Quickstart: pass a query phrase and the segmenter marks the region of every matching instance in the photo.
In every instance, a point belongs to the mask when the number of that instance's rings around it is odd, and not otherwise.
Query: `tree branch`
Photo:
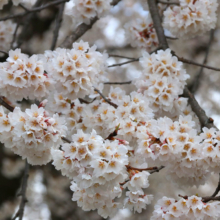
[[[100,94],[100,95],[104,100],[115,108],[119,107],[118,106],[118,105],[112,102],[103,95],[98,89],[94,88],[95,91]]]
[[[62,140],[68,143],[71,143],[71,141],[65,137],[61,137]]]
[[[21,195],[21,200],[19,208],[15,216],[12,220],[15,220],[18,216],[19,218],[19,220],[22,220],[23,218],[24,210],[26,202],[27,202],[26,195],[27,184],[29,175],[29,165],[27,161],[27,160],[26,158],[25,165],[25,169],[23,178],[22,182],[21,191],[19,195]]]
[[[181,5],[179,4],[181,3],[177,2],[173,1],[175,2],[169,1],[157,0],[157,3],[165,4],[170,5]]]
[[[207,116],[205,112],[200,106],[194,96],[189,90],[187,87],[185,87],[183,95],[185,95],[183,96],[189,98],[189,102],[192,108],[193,112],[195,112],[195,113],[199,119],[200,122],[202,127],[212,128],[213,127],[217,129],[215,125],[214,125],[212,120]]]
[[[134,62],[140,61],[139,60],[139,58],[134,58],[134,59],[124,62],[111,65],[107,66],[110,68],[113,67],[120,66]]]
[[[13,19],[19,17],[25,16],[30,13],[37,12],[38,12],[47,8],[51,6],[53,6],[66,2],[70,1],[68,0],[56,0],[58,1],[54,1],[46,4],[39,7],[33,8],[32,9],[28,9],[26,8],[25,12],[20,13],[12,15],[7,16],[2,18],[0,18],[0,21],[4,21],[9,19]]]
[[[159,172],[162,168],[163,170],[164,166],[162,166],[158,168],[159,167],[155,167],[141,168],[137,168],[127,165],[126,164],[126,168],[129,170],[133,170],[142,171],[152,170],[152,173]]]
[[[73,43],[86,33],[89,29],[91,29],[94,24],[95,24],[98,19],[99,21],[99,18],[97,16],[95,17],[90,20],[90,24],[88,25],[84,23],[83,23],[77,27],[77,29],[70,35],[66,37],[66,38],[60,46],[60,47],[65,48],[71,48]],[[118,4],[121,0],[113,0],[111,4],[112,5],[114,6]]]
[[[56,20],[54,32],[54,35],[51,47],[51,50],[54,50],[56,46],[57,41],[59,33],[59,32],[61,25],[63,17],[64,7],[65,7],[65,3],[62,3],[59,8],[59,9]]]
[[[201,80],[203,76],[203,68],[205,67],[201,67],[199,71],[196,75],[193,81],[194,83],[190,86],[188,86],[192,88],[189,90],[193,93],[197,92],[196,91],[199,87]],[[206,49],[205,56],[203,61],[203,65],[207,63],[208,57],[209,54],[212,41],[213,41],[214,35],[215,30],[213,29],[210,31],[210,35],[208,44]]]
[[[154,27],[156,31],[160,47],[165,50],[166,49],[169,47],[165,36],[164,34],[164,30],[161,23],[161,19],[159,13],[157,5],[157,2],[154,0],[146,0],[148,1],[149,9],[151,16],[153,21]]]
[[[128,81],[124,82],[106,82],[103,84],[108,84],[112,85],[113,84],[117,85],[130,84],[133,82],[131,81]]]
[[[179,56],[175,54],[175,51],[174,54],[178,59],[178,60],[183,62],[184,63],[191,64],[192,65],[199,66],[204,68],[213,70],[218,71],[220,71],[220,68],[213,67],[208,65],[198,63],[191,60],[186,59],[182,57],[179,57]]]
[[[15,107],[13,107],[6,102],[4,101],[2,96],[0,96],[0,105],[4,106],[5,108],[12,112],[13,112],[14,108]]]

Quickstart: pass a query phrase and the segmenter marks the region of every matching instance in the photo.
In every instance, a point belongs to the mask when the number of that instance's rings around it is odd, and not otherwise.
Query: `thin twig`
[[[157,0],[157,3],[160,3],[170,5],[180,5],[180,3],[175,1],[174,2],[170,1]]]
[[[113,84],[117,85],[130,84],[133,82],[131,81],[128,81],[124,82],[106,82],[103,84],[108,84],[112,85]]]
[[[192,86],[191,92],[193,93],[197,92],[196,91],[199,87],[203,74],[203,68],[205,67],[201,67],[199,71],[195,77],[193,81],[194,81],[193,85]],[[203,65],[207,63],[208,59],[208,57],[210,50],[211,44],[213,41],[214,35],[214,31],[216,30],[212,29],[210,32],[210,35],[209,40],[205,54],[204,60],[203,61]]]
[[[110,68],[113,67],[120,66],[134,62],[140,61],[139,60],[139,58],[134,58],[134,59],[124,62],[111,65],[107,66]]]
[[[13,112],[14,108],[15,107],[13,107],[6,102],[4,101],[2,96],[0,96],[0,105],[4,106],[5,108],[12,112]]]
[[[28,12],[29,11],[30,11],[27,7],[20,3],[19,6],[23,9]]]
[[[214,200],[212,199],[217,197],[215,196],[219,193],[220,189],[220,172],[219,174],[219,179],[217,187],[214,193],[209,197],[203,197],[203,202],[208,202],[206,201]]]
[[[219,174],[219,178],[218,185],[215,191],[212,195],[211,197],[214,197],[219,193],[220,189],[220,172]]]
[[[38,12],[47,8],[51,6],[54,6],[68,1],[70,0],[56,0],[58,1],[54,1],[46,4],[42,6],[30,9],[28,9],[24,12],[12,15],[7,16],[2,18],[0,18],[0,21],[4,21],[9,19],[13,19],[19,17],[25,16],[30,13],[34,12]]]
[[[88,25],[84,23],[78,26],[76,30],[74,30],[74,31],[71,35],[67,36],[65,40],[64,40],[60,46],[60,47],[65,48],[71,48],[73,43],[86,33],[89,29],[91,29],[96,22],[96,21],[100,19],[97,16],[95,17],[90,20],[90,24],[88,24]],[[121,0],[113,0],[111,4],[112,5],[114,6],[118,4]]]
[[[136,59],[134,58],[125,56],[112,54],[109,54],[109,57],[115,57],[129,59]]]
[[[54,35],[51,47],[51,50],[54,50],[56,46],[57,41],[59,33],[59,32],[61,25],[63,17],[64,7],[65,7],[65,3],[61,4],[59,7],[59,11],[58,11],[56,20],[55,24]]]
[[[81,104],[82,103],[89,104],[93,103],[96,99],[95,97],[92,101],[88,101],[81,98],[78,98]]]
[[[137,168],[127,165],[126,164],[126,168],[129,170],[145,171],[149,171],[147,170],[158,172],[160,171],[158,170],[163,168],[159,167],[161,168],[155,167],[141,168]]]
[[[65,137],[62,137],[61,139],[68,143],[71,143],[71,141]]]
[[[12,50],[13,46],[14,42],[15,42],[18,29],[20,25],[20,23],[17,23],[16,26],[15,30],[13,34],[13,39],[11,43],[11,47],[10,47]]]
[[[112,102],[103,95],[98,89],[94,88],[94,92],[95,91],[100,94],[101,97],[108,103],[115,108],[119,107],[118,106],[118,105]]]
[[[205,197],[204,201],[203,199],[202,201],[205,203],[209,202],[210,201],[220,201],[220,196],[216,197]]]
[[[25,167],[24,174],[21,187],[21,191],[19,195],[21,195],[21,200],[19,208],[16,214],[12,220],[15,220],[18,216],[19,218],[19,220],[22,220],[23,218],[24,210],[26,202],[27,202],[26,193],[27,186],[29,174],[29,165],[27,161],[27,158],[25,162]]]
[[[174,40],[178,40],[178,38],[174,37],[166,36],[167,39]]]
[[[220,71],[220,68],[213,67],[208,65],[198,63],[191,60],[186,59],[182,57],[177,56],[174,51],[174,55],[178,58],[178,60],[183,62],[184,63],[190,64],[193,65],[198,66],[209,69],[217,71]]]
[[[184,89],[184,94],[183,92],[184,97],[185,97],[189,98],[189,102],[192,108],[193,112],[195,112],[195,113],[199,119],[200,122],[202,127],[212,128],[213,127],[217,129],[214,125],[212,120],[210,120],[210,118],[206,115],[205,111],[201,108],[194,96],[189,90],[186,86]]]
[[[156,172],[158,172],[164,168],[166,167],[164,166],[160,166],[159,168],[154,170],[149,173],[152,174]]]

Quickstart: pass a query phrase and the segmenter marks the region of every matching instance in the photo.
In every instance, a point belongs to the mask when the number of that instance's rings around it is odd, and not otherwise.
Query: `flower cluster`
[[[52,152],[54,161],[53,163],[58,170],[61,170],[62,174],[74,179],[73,180],[71,188],[74,191],[73,200],[78,202],[78,205],[87,211],[88,210],[98,209],[98,212],[104,217],[114,215],[118,209],[119,204],[113,201],[117,197],[121,195],[120,183],[124,182],[128,175],[127,174],[126,165],[128,164],[127,147],[121,144],[117,141],[112,141],[106,140],[106,141],[93,130],[91,134],[85,134],[82,130],[78,130],[77,134],[72,136],[72,143],[63,144],[62,149],[64,151],[56,150]]]
[[[135,84],[139,92],[143,93],[146,97],[151,103],[151,107],[156,111],[161,109],[167,111],[171,111],[173,107],[174,100],[178,98],[178,95],[182,94],[184,87],[186,83],[186,79],[190,77],[183,68],[182,63],[178,61],[177,57],[172,56],[170,48],[164,51],[160,50],[156,53],[151,54],[144,53],[142,59],[141,57],[140,62],[143,68],[143,74],[139,78],[135,80]]]
[[[203,202],[201,197],[193,196],[192,196],[187,199],[182,198],[178,201],[172,198],[163,197],[163,198],[157,201],[153,215],[150,219],[152,220],[171,219],[179,219],[183,220],[190,219],[196,219],[207,220],[205,219],[213,220],[217,220],[220,216],[220,210],[219,212],[220,202],[218,201],[209,203],[205,203]]]
[[[97,16],[99,17],[104,15],[104,14],[110,10],[111,6],[111,4],[110,4],[112,0],[74,0],[76,1],[71,0],[69,4],[67,5],[66,14],[74,18],[72,19],[76,19],[78,24],[83,23],[89,24],[91,19]],[[74,1],[74,5],[73,3]]]
[[[98,209],[98,213],[104,218],[114,216],[119,208],[124,207],[114,200],[122,195],[122,190],[128,188],[127,197],[124,202],[124,206],[135,211],[140,212],[145,208],[147,204],[150,204],[153,197],[152,195],[146,195],[142,189],[149,187],[148,176],[150,175],[147,171],[141,172],[136,171],[128,165],[130,163],[128,155],[128,150],[129,146],[121,144],[126,142],[115,140],[105,140],[93,130],[90,135],[85,133],[81,130],[77,130],[77,134],[72,135],[72,142],[64,144],[63,143],[62,150],[53,150],[52,155],[56,169],[61,170],[62,174],[69,177],[72,181],[71,190],[74,191],[73,198],[83,210],[87,211],[95,209]]]
[[[147,16],[133,20],[125,25],[126,35],[128,42],[134,47],[144,48],[145,49],[150,50],[152,46],[156,46],[158,45],[158,41],[155,29],[153,27],[153,23],[151,18],[149,14]]]
[[[3,109],[4,108],[0,107],[0,128],[1,140],[4,144],[6,148],[10,148],[14,153],[20,155],[23,159],[27,157],[28,163],[34,165],[40,165],[48,163],[51,159],[51,148],[59,148],[61,141],[61,137],[65,135],[66,127],[64,124],[64,120],[57,115],[59,114],[53,115],[51,118],[42,106],[40,108],[36,105],[32,105],[30,109],[26,109],[26,111],[22,112],[19,107],[16,107],[13,112],[8,114],[4,113]]]
[[[180,0],[180,6],[171,6],[167,8],[164,12],[164,27],[170,31],[174,35],[177,37],[182,37],[187,38],[192,37],[196,35],[204,33],[215,27],[217,19],[216,12],[218,5],[217,0]]]
[[[46,74],[44,69],[43,62],[39,59],[38,55],[33,55],[29,57],[25,54],[21,53],[20,48],[15,50],[9,50],[9,56],[6,61],[8,62],[0,63],[0,91],[1,95],[5,96],[10,99],[15,100],[21,100],[24,98],[28,98],[32,99],[36,98],[41,99],[49,94],[49,90],[52,86],[52,79]]]
[[[0,46],[0,50],[7,51],[10,47],[11,41],[12,43],[13,36],[16,26],[16,24],[15,24],[9,20],[5,21],[1,21],[0,24],[0,42],[1,42]],[[0,56],[2,55],[0,52]]]
[[[56,90],[66,97],[72,100],[77,98],[81,98],[94,92],[93,86],[97,86],[101,82],[106,81],[105,73],[107,54],[102,54],[96,51],[96,46],[90,47],[87,42],[80,41],[79,43],[73,43],[73,47],[71,50],[58,48],[54,51],[46,51],[44,55],[45,63],[44,61],[45,68],[49,76],[56,81]]]
[[[135,137],[135,128],[139,122],[147,120],[153,118],[152,108],[150,110],[147,99],[140,93],[134,92],[127,96],[124,91],[119,88],[111,88],[108,98],[119,107],[115,108],[114,107],[105,102],[101,99],[96,98],[96,100],[88,104],[82,103],[77,99],[72,101],[71,105],[68,99],[67,99],[59,93],[54,94],[49,100],[50,111],[56,110],[58,109],[66,118],[68,130],[68,135],[70,136],[75,133],[78,129],[82,129],[85,132],[90,133],[94,128],[97,132],[97,133],[103,137],[108,137],[110,133],[115,131],[116,127],[120,128],[117,133],[119,138],[124,139],[129,141]]]

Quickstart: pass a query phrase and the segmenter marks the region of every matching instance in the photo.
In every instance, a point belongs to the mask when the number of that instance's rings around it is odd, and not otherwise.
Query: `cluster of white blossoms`
[[[153,47],[156,46],[158,46],[158,41],[155,29],[154,29],[152,20],[149,14],[147,16],[133,20],[126,24],[125,27],[126,34],[127,40],[133,47],[137,47],[142,48],[149,50]]]
[[[73,43],[73,47],[71,50],[58,48],[54,51],[46,51],[44,55],[44,66],[46,70],[48,75],[55,80],[56,86],[56,91],[60,92],[64,96],[72,100],[78,98],[82,98],[90,94],[94,93],[94,86],[98,88],[98,84],[107,80],[106,73],[106,69],[107,65],[106,61],[107,57],[107,54],[96,51],[96,46],[89,47],[89,43],[81,41],[78,43]]]
[[[79,99],[73,100],[72,102],[59,93],[55,93],[55,94],[49,97],[48,108],[52,113],[54,110],[63,114],[66,118],[68,130],[68,137],[75,133],[78,129],[82,129],[85,133],[91,133],[94,128],[98,134],[105,138],[109,136],[109,134],[115,131],[116,127],[119,127],[118,134],[118,138],[124,139],[128,141],[132,140],[135,136],[135,130],[137,125],[141,122],[150,119],[152,119],[154,115],[151,108],[149,106],[149,102],[143,94],[135,92],[130,93],[130,95],[126,95],[125,91],[119,88],[115,88],[111,87],[108,97],[117,107],[116,108],[105,102],[101,99],[96,98],[96,100],[90,103],[81,103]]]
[[[90,24],[90,20],[96,16],[100,17],[106,14],[110,9],[112,0],[71,0],[67,5],[67,9],[66,7],[65,13],[74,19],[76,19],[78,24],[83,23]]]
[[[173,107],[173,103],[175,99],[178,99],[178,96],[183,93],[184,86],[186,85],[186,81],[189,77],[185,70],[182,66],[182,62],[178,61],[177,57],[173,56],[170,49],[164,50],[166,51],[160,50],[155,53],[151,54],[144,53],[142,59],[141,57],[140,62],[143,68],[142,73],[140,77],[136,79],[134,83],[138,89],[138,91],[144,94],[146,98],[151,102],[151,108],[155,111],[162,110],[167,111],[171,111]]]
[[[1,95],[6,97],[12,100],[21,100],[24,98],[28,98],[33,99],[38,98],[38,100],[48,95],[49,91],[52,87],[53,80],[50,78],[48,76],[45,72],[44,66],[42,60],[40,60],[38,55],[33,55],[29,57],[25,54],[21,53],[20,48],[15,50],[9,50],[9,56],[6,61],[8,62],[0,63],[0,91]]]
[[[52,155],[56,169],[61,170],[62,174],[73,180],[71,190],[74,191],[73,198],[83,210],[87,211],[97,209],[99,214],[105,218],[109,216],[114,216],[119,208],[124,207],[119,203],[113,200],[122,196],[122,190],[127,187],[130,191],[126,193],[128,197],[125,201],[124,205],[139,212],[151,202],[152,196],[145,195],[142,188],[147,188],[149,185],[148,180],[149,172],[136,172],[129,168],[127,168],[129,162],[128,154],[127,156],[129,146],[123,145],[120,141],[116,140],[112,141],[108,140],[104,140],[101,136],[97,135],[94,129],[90,134],[85,134],[82,130],[78,130],[77,133],[72,136],[72,143],[67,143],[62,145],[62,150],[53,150]]]
[[[23,159],[27,158],[28,162],[33,165],[42,165],[48,163],[51,159],[51,148],[58,148],[62,142],[61,137],[65,135],[66,129],[64,118],[60,118],[58,114],[55,114],[51,117],[45,109],[36,105],[32,105],[30,109],[26,109],[23,113],[18,106],[13,111],[8,114],[4,113],[3,109],[4,108],[0,107],[0,132],[1,142],[4,143],[5,147],[10,149],[16,154],[20,155]]]
[[[217,16],[216,13],[218,5],[217,0],[180,0],[180,6],[169,6],[164,12],[164,20],[163,24],[165,28],[169,30],[174,36],[187,38],[192,37],[196,35],[204,33],[210,30],[215,28],[217,20]]]
[[[172,198],[163,197],[163,198],[157,201],[153,214],[153,216],[149,219],[152,220],[156,220],[167,219],[171,220],[173,219],[186,220],[190,219],[211,220],[215,220],[219,219],[220,215],[220,202],[218,201],[207,203],[203,202],[201,197],[193,196],[192,196],[187,199],[182,198],[178,201]]]
[[[10,46],[11,43],[13,39],[13,36],[16,26],[17,25],[9,20],[6,21],[1,21],[0,24],[0,42],[1,42],[0,46],[0,50],[7,51],[9,50]],[[5,54],[1,53],[0,52],[0,56]]]

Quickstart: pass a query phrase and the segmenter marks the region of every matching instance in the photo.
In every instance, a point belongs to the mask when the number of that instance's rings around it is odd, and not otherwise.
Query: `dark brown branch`
[[[170,1],[157,0],[157,3],[165,4],[170,5],[180,5],[180,3],[175,1],[174,2]]]
[[[136,59],[134,58],[125,56],[112,54],[109,54],[109,57],[115,57],[129,59]]]
[[[53,6],[69,1],[70,0],[56,0],[58,1],[54,1],[46,4],[42,6],[31,9],[24,10],[26,11],[24,12],[12,15],[7,16],[2,18],[0,18],[0,21],[4,21],[9,19],[13,19],[19,17],[25,16],[29,14],[29,13],[38,12],[47,8]]]
[[[220,71],[220,68],[213,67],[208,65],[198,63],[191,60],[186,59],[182,57],[177,56],[174,51],[174,55],[178,58],[178,60],[183,62],[184,63],[190,64],[193,65],[198,66],[209,69],[217,71]]]
[[[131,84],[132,81],[128,81],[124,82],[106,82],[103,84],[108,84],[113,85],[111,84],[120,85],[127,84]]]
[[[125,62],[115,64],[107,66],[109,67],[113,67],[120,66],[134,62],[138,61],[141,59],[139,58],[130,58],[130,60]],[[158,51],[160,48],[161,50],[161,47],[157,47],[157,48],[150,52],[150,54],[151,54]]]
[[[164,34],[164,30],[162,26],[161,20],[158,9],[157,4],[158,3],[154,0],[147,0],[148,2],[149,10],[153,21],[154,27],[156,31],[159,42],[160,47],[165,50],[166,49],[169,47],[165,36]]]
[[[11,43],[11,47],[10,48],[12,49],[15,41],[16,39],[18,29],[20,25],[20,23],[17,23],[16,26],[15,30],[13,34],[13,38]]]
[[[57,41],[59,33],[59,32],[61,25],[63,17],[63,13],[65,5],[65,3],[62,3],[59,7],[59,11],[58,11],[55,25],[54,34],[52,43],[51,48],[51,50],[54,50],[56,46]]]
[[[215,191],[211,197],[214,197],[219,193],[220,189],[220,172],[219,175],[219,180],[218,185]]]
[[[27,160],[26,158],[25,165],[25,169],[23,178],[21,188],[21,192],[18,194],[21,195],[21,200],[19,208],[15,216],[12,220],[15,220],[18,216],[19,218],[19,220],[22,220],[23,218],[24,210],[26,202],[27,202],[26,193],[27,186],[29,174],[29,165],[27,161]]]
[[[145,171],[151,170],[152,172],[152,170],[156,172],[159,172],[154,170],[159,170],[159,168],[158,167],[154,167],[142,168],[137,168],[127,165],[126,164],[126,168],[129,170]],[[160,169],[162,169],[161,167]]]
[[[140,61],[139,60],[139,58],[134,58],[134,59],[124,62],[111,65],[107,66],[110,68],[113,67],[120,66],[134,62]]]
[[[90,24],[88,25],[84,23],[78,26],[76,30],[70,35],[66,37],[66,38],[60,46],[60,47],[65,48],[71,48],[73,43],[86,33],[89,29],[91,29],[94,24],[95,24],[98,19],[99,21],[99,18],[97,16],[95,17],[90,20]],[[114,6],[118,4],[121,0],[113,0],[111,4],[112,5]]]
[[[164,168],[166,167],[164,166],[160,166],[159,168],[154,170],[149,173],[152,174],[156,172],[158,172]]]
[[[13,112],[14,108],[15,107],[13,107],[6,102],[4,100],[2,96],[0,96],[0,105],[4,106],[5,108],[12,112]]]
[[[205,67],[201,67],[199,71],[195,77],[193,81],[194,81],[193,86],[192,84],[192,89],[190,91],[193,93],[197,92],[196,91],[199,87],[203,74],[203,68]],[[209,40],[205,54],[204,60],[203,61],[203,65],[207,63],[208,59],[208,56],[209,54],[212,41],[213,41],[214,35],[215,30],[213,28],[210,32],[210,35]]]
[[[23,9],[28,12],[29,11],[30,11],[27,7],[20,3],[19,6]]]
[[[66,142],[69,143],[71,143],[71,141],[65,137],[62,137],[61,139]]]
[[[216,197],[204,197],[204,199],[202,200],[205,204],[206,203],[210,201],[220,201],[220,196]]]
[[[178,38],[174,37],[166,36],[167,39],[174,40],[178,40]]]
[[[96,99],[95,97],[92,101],[88,101],[81,98],[78,98],[81,104],[82,103],[89,104],[93,103]]]
[[[210,128],[213,127],[217,129],[214,125],[212,121],[210,119],[206,114],[205,112],[200,106],[194,96],[189,90],[187,87],[185,87],[183,95],[185,95],[183,96],[189,98],[189,102],[192,108],[193,112],[195,112],[195,113],[199,119],[200,122],[202,127],[206,127]]]
[[[92,28],[92,27],[98,19],[97,15],[96,17],[90,20],[90,24],[88,25],[84,23],[78,26],[76,30],[70,35],[66,37],[66,38],[60,46],[60,47],[65,48],[71,48],[73,43],[77,40],[83,35],[90,29]]]
[[[214,200],[212,199],[217,197],[215,196],[219,193],[220,189],[220,172],[219,174],[219,179],[217,187],[214,193],[209,197],[203,197],[203,202],[208,202],[206,201]],[[220,196],[219,197],[220,199]]]
[[[95,91],[100,94],[101,97],[108,103],[115,108],[119,107],[118,106],[118,105],[112,102],[103,95],[98,89],[94,88]]]

